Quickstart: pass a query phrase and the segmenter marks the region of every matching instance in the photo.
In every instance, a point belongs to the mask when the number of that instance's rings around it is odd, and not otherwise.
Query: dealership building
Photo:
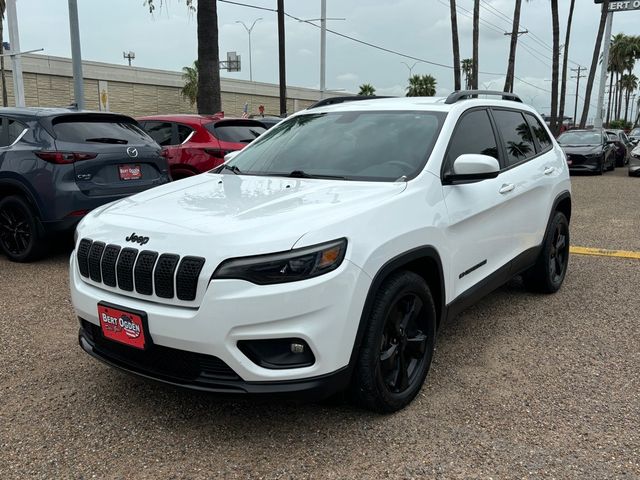
[[[83,61],[83,68],[85,109],[123,113],[132,116],[177,113],[195,113],[196,109],[180,94],[184,81],[181,72],[177,72],[89,61]],[[70,58],[28,54],[22,56],[23,79],[26,105],[32,107],[69,107],[74,101],[72,63]],[[221,78],[222,108],[227,116],[241,116],[246,102],[249,114],[257,114],[259,106],[264,105],[264,115],[279,115],[279,85],[237,79]],[[319,90],[296,87],[287,87],[287,112],[291,113],[306,108],[320,98]],[[7,58],[5,62],[9,107],[14,105],[11,63]],[[336,91],[326,93],[330,96],[337,95]]]

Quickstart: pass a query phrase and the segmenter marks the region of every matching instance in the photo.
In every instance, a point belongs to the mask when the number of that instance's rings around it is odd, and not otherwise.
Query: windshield
[[[640,128],[634,128],[629,134],[629,136],[639,137],[640,135]]]
[[[602,143],[602,136],[601,132],[597,131],[576,131],[572,132],[566,132],[559,136],[557,140],[560,145],[598,145]]]
[[[333,178],[352,180],[395,181],[402,177],[412,178],[422,170],[434,145],[446,114],[441,112],[411,111],[358,111],[352,112],[313,113],[297,116],[287,120],[270,130],[228,162],[240,174]]]

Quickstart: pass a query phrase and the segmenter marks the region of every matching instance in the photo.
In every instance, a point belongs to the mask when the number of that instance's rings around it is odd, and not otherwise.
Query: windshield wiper
[[[123,139],[114,138],[106,137],[98,137],[96,138],[89,138],[85,139],[85,142],[95,142],[99,143],[118,144],[127,144],[128,142],[127,140]]]
[[[216,173],[220,173],[225,169],[230,171],[236,175],[238,175],[242,173],[240,169],[237,166],[233,165],[229,165],[225,163],[220,166]]]
[[[316,174],[311,174],[307,173],[302,170],[294,170],[285,176],[293,178],[315,178],[338,179],[347,179],[343,176],[330,175]]]

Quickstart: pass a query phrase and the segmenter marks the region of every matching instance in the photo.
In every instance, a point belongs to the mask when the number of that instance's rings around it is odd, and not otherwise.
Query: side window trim
[[[176,130],[176,145],[182,145],[186,143],[193,137],[195,133],[195,129],[190,126],[186,124],[175,122],[177,123],[174,123]],[[190,132],[188,136],[186,137],[184,141],[180,142],[180,138],[178,130],[178,126],[182,126],[188,128],[189,128]]]
[[[499,158],[498,160],[502,171],[504,155],[500,147],[496,127],[488,107],[483,106],[469,108],[462,113],[458,118],[448,142],[443,158],[440,171],[440,177],[443,178],[449,165],[448,158],[449,153],[453,141],[462,121],[468,114],[479,111],[485,111],[489,119],[495,142],[498,147],[498,154]]]

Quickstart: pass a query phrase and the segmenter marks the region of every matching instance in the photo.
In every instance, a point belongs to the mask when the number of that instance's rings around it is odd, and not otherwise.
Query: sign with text
[[[625,11],[636,10],[640,10],[640,0],[625,0],[621,1],[609,1],[608,11],[611,12]],[[601,4],[605,2],[602,0],[593,0],[597,4]]]

